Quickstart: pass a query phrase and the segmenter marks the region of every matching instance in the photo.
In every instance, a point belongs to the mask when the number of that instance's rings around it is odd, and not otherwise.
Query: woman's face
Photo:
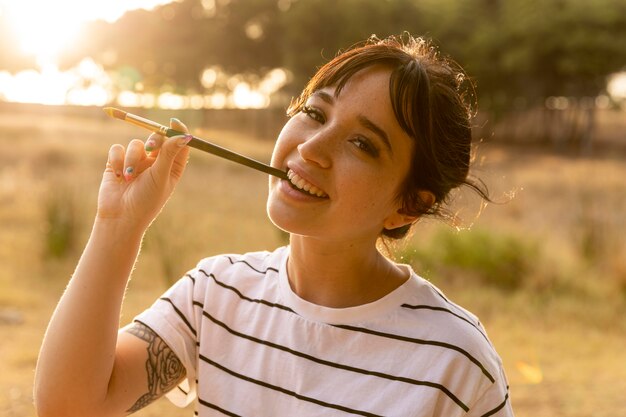
[[[412,151],[412,140],[400,127],[394,115],[389,95],[390,70],[380,67],[372,67],[354,74],[337,97],[334,87],[324,88],[314,93],[307,101],[303,109],[288,121],[277,139],[272,158],[272,166],[287,170],[292,181],[271,177],[267,206],[269,217],[277,227],[294,234],[332,240],[376,240],[384,228],[400,227],[411,220],[398,212],[401,206],[398,192],[409,170]]]

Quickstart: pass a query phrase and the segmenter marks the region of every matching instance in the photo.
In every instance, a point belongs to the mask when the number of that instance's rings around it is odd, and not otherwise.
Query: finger
[[[124,160],[124,154],[125,150],[123,146],[119,144],[116,144],[111,146],[110,150],[109,150],[105,173],[112,173],[117,179],[121,179],[123,174]]]
[[[156,157],[165,139],[164,136],[157,133],[152,133],[148,138],[145,145],[145,151],[148,152],[150,157]]]
[[[180,178],[182,175],[186,166],[188,159],[189,149],[185,146],[183,150],[184,151],[179,152],[174,159],[171,169],[171,175],[176,178]],[[170,118],[170,126],[172,129],[187,133],[188,135],[189,130],[185,124],[176,118]],[[188,140],[185,144],[186,145],[188,142]]]
[[[188,158],[189,149],[186,145],[193,137],[188,134],[184,136],[175,136],[166,140],[161,148],[155,164],[155,176],[159,177],[159,181],[167,181],[167,179],[172,178],[177,181],[182,174]]]
[[[167,138],[162,135],[156,133],[152,133],[147,140],[145,149],[149,153],[149,157],[156,158],[163,144]],[[170,128],[181,132],[188,133],[188,127],[179,120],[175,118],[170,118]]]
[[[124,169],[123,174],[126,181],[129,181],[136,177],[139,173],[138,166],[140,162],[146,159],[147,155],[144,148],[144,143],[138,139],[134,139],[128,145],[124,159]]]
[[[189,133],[187,126],[178,119],[176,118],[171,118],[170,121],[170,128],[181,132],[188,133]]]

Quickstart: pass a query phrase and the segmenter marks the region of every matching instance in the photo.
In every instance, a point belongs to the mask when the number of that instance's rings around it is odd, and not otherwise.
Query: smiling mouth
[[[320,189],[314,185],[308,182],[295,173],[291,169],[287,173],[291,187],[307,195],[322,198],[326,198],[329,196]]]

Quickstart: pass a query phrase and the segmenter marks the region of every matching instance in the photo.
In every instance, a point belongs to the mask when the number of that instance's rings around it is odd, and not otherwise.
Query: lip
[[[326,195],[321,197],[301,191],[300,192],[289,179],[285,180],[281,180],[281,185],[285,185],[292,191],[305,198],[319,201],[322,200],[327,200],[329,196],[325,189],[318,185],[318,184],[307,172],[296,165],[288,163],[286,171],[288,172],[291,171],[306,182],[310,184],[316,188],[320,191]]]
[[[307,194],[294,188],[288,180],[281,179],[278,188],[282,197],[292,201],[306,203],[313,203],[324,202],[328,200],[327,196],[326,198],[318,197],[313,195]]]

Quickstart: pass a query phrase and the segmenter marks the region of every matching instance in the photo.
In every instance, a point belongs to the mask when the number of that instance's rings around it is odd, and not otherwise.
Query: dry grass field
[[[476,198],[462,193],[454,202],[465,222],[459,231],[434,221],[423,221],[409,240],[392,248],[395,257],[409,263],[459,303],[479,315],[507,368],[514,409],[518,417],[614,417],[626,415],[626,227],[626,152],[612,147],[585,156],[534,149],[504,147],[487,143],[480,149],[476,173],[488,183],[495,198],[507,203],[488,205],[477,218],[479,203]],[[0,417],[34,417],[32,384],[38,349],[48,320],[86,241],[95,208],[96,192],[108,148],[113,143],[144,136],[144,132],[102,116],[87,117],[4,111],[0,112]],[[122,323],[129,321],[199,259],[210,254],[275,248],[286,241],[265,217],[266,176],[193,150],[188,172],[164,212],[149,231],[125,301]],[[272,141],[252,140],[231,132],[205,131],[189,123],[194,132],[261,160],[269,160]],[[142,416],[190,416],[194,411],[177,409],[162,399],[155,405],[136,414]],[[624,124],[612,127],[625,143]]]

